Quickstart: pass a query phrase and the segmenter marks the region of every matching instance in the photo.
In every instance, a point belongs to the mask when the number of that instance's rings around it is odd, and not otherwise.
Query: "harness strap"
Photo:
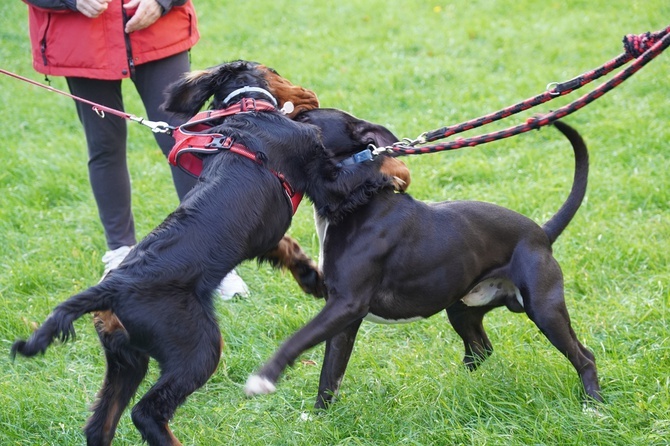
[[[216,154],[223,150],[227,150],[247,158],[258,164],[262,164],[255,153],[242,144],[234,142],[234,138],[218,133],[205,133],[212,128],[210,123],[224,117],[247,112],[275,111],[276,109],[273,105],[265,101],[245,98],[225,109],[200,112],[184,124],[175,129],[174,133],[175,143],[168,156],[169,163],[180,168],[194,177],[199,177],[202,172],[204,156]],[[269,169],[279,180],[292,209],[294,215],[303,197],[303,192],[296,192],[286,179],[284,175],[279,172]]]
[[[257,112],[276,111],[275,106],[269,102],[250,98],[244,98],[238,102],[224,109],[199,112],[187,122],[176,128],[173,133],[175,144],[168,156],[169,163],[181,168],[191,175],[196,177],[200,176],[202,169],[202,155],[215,154],[222,150],[230,150],[236,152],[238,146],[245,147],[239,144],[234,148],[233,139],[219,133],[206,133],[212,126],[212,122],[228,116],[249,112]],[[256,155],[244,149],[240,154],[256,161]]]
[[[295,191],[290,184],[285,178],[283,174],[270,169],[273,174],[278,178],[284,189],[286,195],[290,202],[292,209],[293,215],[295,214],[302,199],[305,193],[299,191]]]
[[[178,127],[175,133],[180,133],[200,132],[204,129],[201,125],[210,123],[212,121],[236,114],[250,112],[256,112],[275,111],[276,107],[272,103],[262,100],[258,100],[250,98],[244,98],[224,109],[203,111],[198,113],[186,123]],[[197,129],[192,127],[198,126]]]

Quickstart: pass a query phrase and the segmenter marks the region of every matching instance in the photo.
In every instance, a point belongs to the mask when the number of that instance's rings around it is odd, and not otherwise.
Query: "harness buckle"
[[[227,150],[231,148],[233,144],[233,138],[229,136],[219,135],[212,135],[212,141],[204,146],[207,148],[212,148],[222,150]]]
[[[256,99],[252,98],[243,98],[240,102],[240,113],[251,112],[256,111],[257,108]]]

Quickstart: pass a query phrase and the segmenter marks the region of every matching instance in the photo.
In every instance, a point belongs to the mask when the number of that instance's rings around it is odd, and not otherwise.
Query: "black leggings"
[[[102,120],[92,109],[90,105],[75,101],[78,115],[84,129],[89,155],[88,168],[90,182],[97,205],[109,249],[115,249],[124,245],[130,246],[137,243],[131,206],[131,187],[126,157],[127,141],[127,123],[125,119],[108,114]],[[165,121],[172,125],[178,125],[183,123],[168,113],[159,109],[164,99],[163,94],[165,87],[190,70],[189,55],[187,51],[171,57],[137,66],[132,79],[146,110],[146,118],[153,121]],[[121,80],[104,80],[68,77],[67,82],[72,94],[118,110],[124,111],[121,84]],[[195,183],[195,179],[174,166],[170,166],[175,187],[180,201]],[[155,138],[163,153],[167,156],[174,143],[174,138],[164,134],[155,134]]]

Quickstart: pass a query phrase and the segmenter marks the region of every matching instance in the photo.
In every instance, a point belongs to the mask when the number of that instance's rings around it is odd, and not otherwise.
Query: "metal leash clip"
[[[154,133],[168,134],[172,134],[175,127],[171,126],[167,123],[162,121],[152,121],[144,118],[131,115],[128,119],[150,128]]]
[[[427,141],[426,137],[427,133],[428,132],[423,132],[425,133],[420,134],[416,139],[404,138],[400,141],[394,144],[393,146],[403,145],[404,146],[415,146],[418,144],[425,144]]]
[[[393,153],[393,146],[377,147],[373,144],[369,144],[368,147],[373,157],[385,153]]]
[[[419,144],[425,144],[427,141],[427,132],[424,132],[414,139],[407,138],[403,138],[402,140],[395,143],[393,145],[381,148],[376,148],[372,151],[374,155],[378,155],[385,152],[388,153],[395,153],[398,148],[412,148]]]

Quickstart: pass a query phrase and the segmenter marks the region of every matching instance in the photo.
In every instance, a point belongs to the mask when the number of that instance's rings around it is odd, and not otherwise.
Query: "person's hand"
[[[159,3],[155,0],[131,0],[127,3],[123,5],[125,9],[137,9],[132,18],[126,23],[125,32],[128,33],[143,29],[151,25],[161,17],[163,10]]]
[[[76,5],[77,10],[84,15],[89,18],[93,18],[97,17],[107,9],[109,3],[113,0],[77,0]]]

